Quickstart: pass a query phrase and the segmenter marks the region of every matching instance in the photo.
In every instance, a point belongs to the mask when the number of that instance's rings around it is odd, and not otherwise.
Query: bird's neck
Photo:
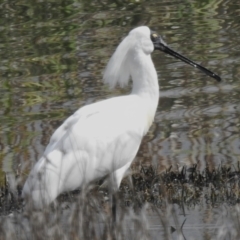
[[[146,117],[146,128],[144,131],[144,136],[152,124],[157,108],[159,97],[159,87],[157,74],[153,63],[150,55],[146,55],[142,52],[142,56],[133,56],[132,63],[131,73],[133,84],[132,95],[137,95],[140,99],[141,108],[143,112]]]
[[[137,54],[131,59],[134,67],[131,70],[131,74],[133,83],[132,94],[135,94],[150,101],[152,105],[156,105],[157,107],[159,96],[159,87],[157,74],[153,63],[150,55],[146,55],[143,53],[138,53],[138,57]]]

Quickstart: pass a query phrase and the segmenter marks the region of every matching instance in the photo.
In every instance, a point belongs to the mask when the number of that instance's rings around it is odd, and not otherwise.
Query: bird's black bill
[[[167,53],[184,62],[196,68],[197,68],[209,76],[216,79],[216,80],[220,82],[221,80],[221,78],[217,75],[211,71],[200,65],[187,58],[171,49],[169,47],[165,46],[163,51],[166,53]]]
[[[161,50],[162,51],[173,56],[178,59],[179,59],[184,62],[196,68],[197,68],[209,76],[215,79],[219,82],[221,81],[221,78],[217,75],[211,71],[200,65],[187,58],[180,54],[176,52],[167,46],[165,42],[160,38],[162,37],[152,34],[152,36],[151,36],[155,49]]]

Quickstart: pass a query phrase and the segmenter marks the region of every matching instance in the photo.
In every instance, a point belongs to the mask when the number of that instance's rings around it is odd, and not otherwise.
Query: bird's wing
[[[137,101],[133,101],[128,95],[124,97],[117,97],[82,107],[71,116],[67,119],[64,122],[54,133],[51,138],[49,143],[45,151],[45,155],[46,154],[54,149],[56,144],[64,137],[65,138],[72,135],[76,138],[78,144],[82,143],[82,139],[95,140],[106,141],[107,138],[112,141],[121,134],[127,132],[133,131],[138,132],[142,135],[146,132],[143,128],[142,122],[146,119],[138,114],[140,113],[142,115],[143,109],[141,111],[137,111],[137,109],[142,108]]]

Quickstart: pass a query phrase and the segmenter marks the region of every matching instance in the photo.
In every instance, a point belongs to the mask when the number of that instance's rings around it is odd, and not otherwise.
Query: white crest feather
[[[129,50],[131,47],[131,42],[132,42],[129,36],[128,36],[124,38],[124,39],[118,47],[110,59],[105,70],[103,78],[104,79],[104,83],[108,83],[111,89],[115,87],[117,83],[122,87],[126,86],[128,83],[130,77],[130,73],[127,62],[128,57],[127,57]]]
[[[150,29],[147,27],[143,26],[134,29],[130,32],[128,36],[126,36],[117,48],[116,50],[110,59],[105,70],[103,78],[104,82],[105,83],[109,84],[110,88],[114,88],[118,83],[120,87],[123,87],[127,85],[129,81],[130,77],[130,71],[129,66],[132,65],[128,62],[130,58],[127,54],[131,54],[129,50],[132,50],[135,46],[136,44],[140,44],[144,42],[144,46],[146,43],[146,39],[150,44],[151,51],[153,51],[153,45],[150,39]]]

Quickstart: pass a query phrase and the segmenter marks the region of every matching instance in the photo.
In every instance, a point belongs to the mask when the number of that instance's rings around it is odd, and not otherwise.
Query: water
[[[23,0],[19,1],[3,1],[0,6],[0,95],[0,134],[0,182],[4,177],[4,172],[17,172],[24,167],[29,169],[41,155],[53,132],[69,115],[82,106],[109,97],[128,93],[130,88],[111,91],[102,84],[102,72],[109,58],[120,41],[131,29],[139,25],[147,25],[158,32],[172,48],[220,75],[223,80],[220,84],[199,71],[160,52],[154,52],[153,59],[160,78],[161,96],[154,124],[141,147],[137,158],[139,163],[143,164],[151,162],[162,170],[171,165],[184,164],[190,165],[196,163],[202,168],[207,164],[213,167],[221,163],[232,165],[240,160],[240,113],[239,98],[240,80],[239,54],[240,34],[240,3],[236,1],[210,0],[201,1],[191,0],[159,1],[155,0],[137,1],[128,0],[124,1],[76,1],[72,0],[64,1],[30,1]],[[24,171],[22,175],[27,176],[28,172]]]

